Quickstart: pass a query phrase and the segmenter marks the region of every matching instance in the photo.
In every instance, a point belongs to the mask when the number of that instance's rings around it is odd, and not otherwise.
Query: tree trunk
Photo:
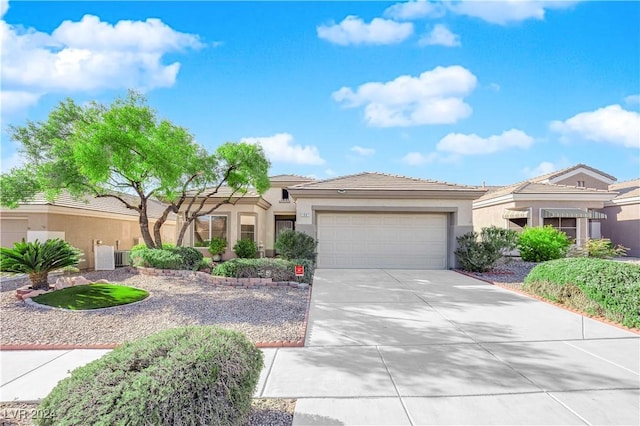
[[[182,246],[184,237],[188,228],[193,221],[193,219],[185,219],[185,222],[182,224],[176,243],[177,246]]]
[[[28,274],[33,290],[49,290],[48,277],[48,271],[44,272],[34,272]]]
[[[156,246],[149,230],[149,223],[148,219],[147,212],[146,200],[142,199],[141,202],[141,209],[139,213],[139,222],[142,236],[144,241],[148,248],[156,248]]]

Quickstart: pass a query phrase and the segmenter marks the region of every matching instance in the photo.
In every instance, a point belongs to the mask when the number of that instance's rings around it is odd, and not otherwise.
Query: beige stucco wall
[[[316,238],[317,214],[324,211],[331,211],[372,212],[376,211],[393,212],[428,212],[449,213],[448,236],[448,265],[452,268],[456,266],[454,252],[456,247],[455,242],[456,237],[472,230],[472,205],[471,200],[441,199],[385,199],[363,198],[314,198],[298,197],[297,204],[296,228]]]
[[[296,212],[296,202],[290,197],[288,201],[282,199],[282,189],[288,186],[291,183],[285,182],[276,182],[278,183],[273,183],[271,188],[263,194],[263,198],[272,205],[265,213],[263,227],[265,231],[263,241],[267,254],[272,255],[274,251],[275,235],[275,217],[282,215],[291,215],[295,216]]]
[[[76,209],[65,214],[64,209],[57,208],[55,213],[47,212],[24,212],[19,208],[15,210],[2,210],[2,225],[14,222],[6,219],[13,217],[27,219],[27,230],[38,231],[57,231],[65,233],[65,240],[74,246],[82,250],[84,254],[83,260],[79,265],[79,269],[90,269],[94,267],[94,258],[93,245],[95,240],[101,240],[103,245],[113,246],[116,250],[116,241],[118,241],[117,250],[129,250],[141,236],[137,216],[110,215],[110,217],[100,217],[88,216],[97,213],[89,211]],[[175,242],[175,221],[167,221],[162,228],[162,235],[164,242]],[[11,246],[15,241],[5,241],[4,235],[8,233],[14,234],[3,226],[2,232],[3,236],[2,246]],[[26,238],[26,233],[15,240]]]
[[[620,244],[630,249],[627,254],[629,256],[640,257],[640,202],[636,202],[631,204],[607,206],[603,211],[608,215],[607,220],[603,221],[601,230],[603,238],[609,238],[615,245]]]
[[[604,190],[608,190],[610,184],[608,183],[584,173],[578,173],[569,177],[557,180],[553,180],[553,184],[572,186],[578,186],[577,183],[579,181],[585,181],[585,187]]]
[[[210,214],[216,216],[227,216],[227,239],[228,243],[226,252],[222,255],[224,259],[229,259],[235,257],[233,247],[239,238],[240,234],[240,218],[243,214],[256,216],[256,244],[262,242],[264,245],[267,238],[267,213],[264,208],[250,202],[244,203],[240,202],[235,205],[223,205]],[[193,246],[193,225],[192,223],[185,235],[183,242],[184,246]],[[179,231],[179,229],[176,229],[176,238]],[[206,210],[208,204],[205,204],[204,210]]]

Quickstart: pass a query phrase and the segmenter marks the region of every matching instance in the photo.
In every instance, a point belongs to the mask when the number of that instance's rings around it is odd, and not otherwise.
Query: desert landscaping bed
[[[287,287],[258,287],[250,289],[208,285],[184,278],[142,275],[124,269],[113,271],[88,272],[81,275],[92,281],[105,279],[111,282],[131,286],[149,291],[151,297],[139,303],[112,308],[107,311],[89,312],[67,312],[59,310],[46,310],[27,305],[16,298],[15,289],[29,283],[26,279],[1,282],[0,308],[2,312],[2,329],[0,345],[57,344],[85,345],[118,344],[143,337],[162,330],[187,325],[214,325],[243,332],[253,342],[293,342],[304,340],[304,322],[310,290]],[[56,277],[50,277],[50,283],[55,282]]]
[[[251,414],[248,426],[288,426],[292,424],[295,405],[295,400],[289,399],[254,399],[253,401]],[[33,414],[37,413],[38,404],[34,403],[8,402],[0,403],[0,425],[23,426],[30,426],[34,425],[33,418]]]

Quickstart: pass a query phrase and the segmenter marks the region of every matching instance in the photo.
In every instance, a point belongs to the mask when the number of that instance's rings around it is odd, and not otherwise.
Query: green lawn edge
[[[40,295],[31,299],[35,302],[42,305],[71,310],[89,310],[106,308],[125,305],[146,299],[150,295],[147,291],[140,289],[123,285],[113,284],[99,283],[69,287]]]

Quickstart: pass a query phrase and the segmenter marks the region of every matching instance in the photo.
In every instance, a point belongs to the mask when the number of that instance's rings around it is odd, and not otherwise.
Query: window
[[[283,188],[282,190],[282,194],[281,201],[289,202],[289,195],[288,190]]]
[[[585,181],[581,180],[577,181],[577,187],[585,187]]]
[[[217,237],[227,239],[227,216],[203,216],[197,218],[194,223],[194,246],[207,246],[209,242],[213,237]]]
[[[240,217],[240,239],[246,239],[256,242],[255,238],[256,220],[255,216],[244,215]]]
[[[508,224],[508,229],[514,230],[520,232],[521,232],[528,223],[528,219],[526,218],[512,218],[514,219],[509,219]]]
[[[576,240],[577,236],[577,218],[543,218],[543,225],[550,225],[559,230],[565,233],[569,239]]]

